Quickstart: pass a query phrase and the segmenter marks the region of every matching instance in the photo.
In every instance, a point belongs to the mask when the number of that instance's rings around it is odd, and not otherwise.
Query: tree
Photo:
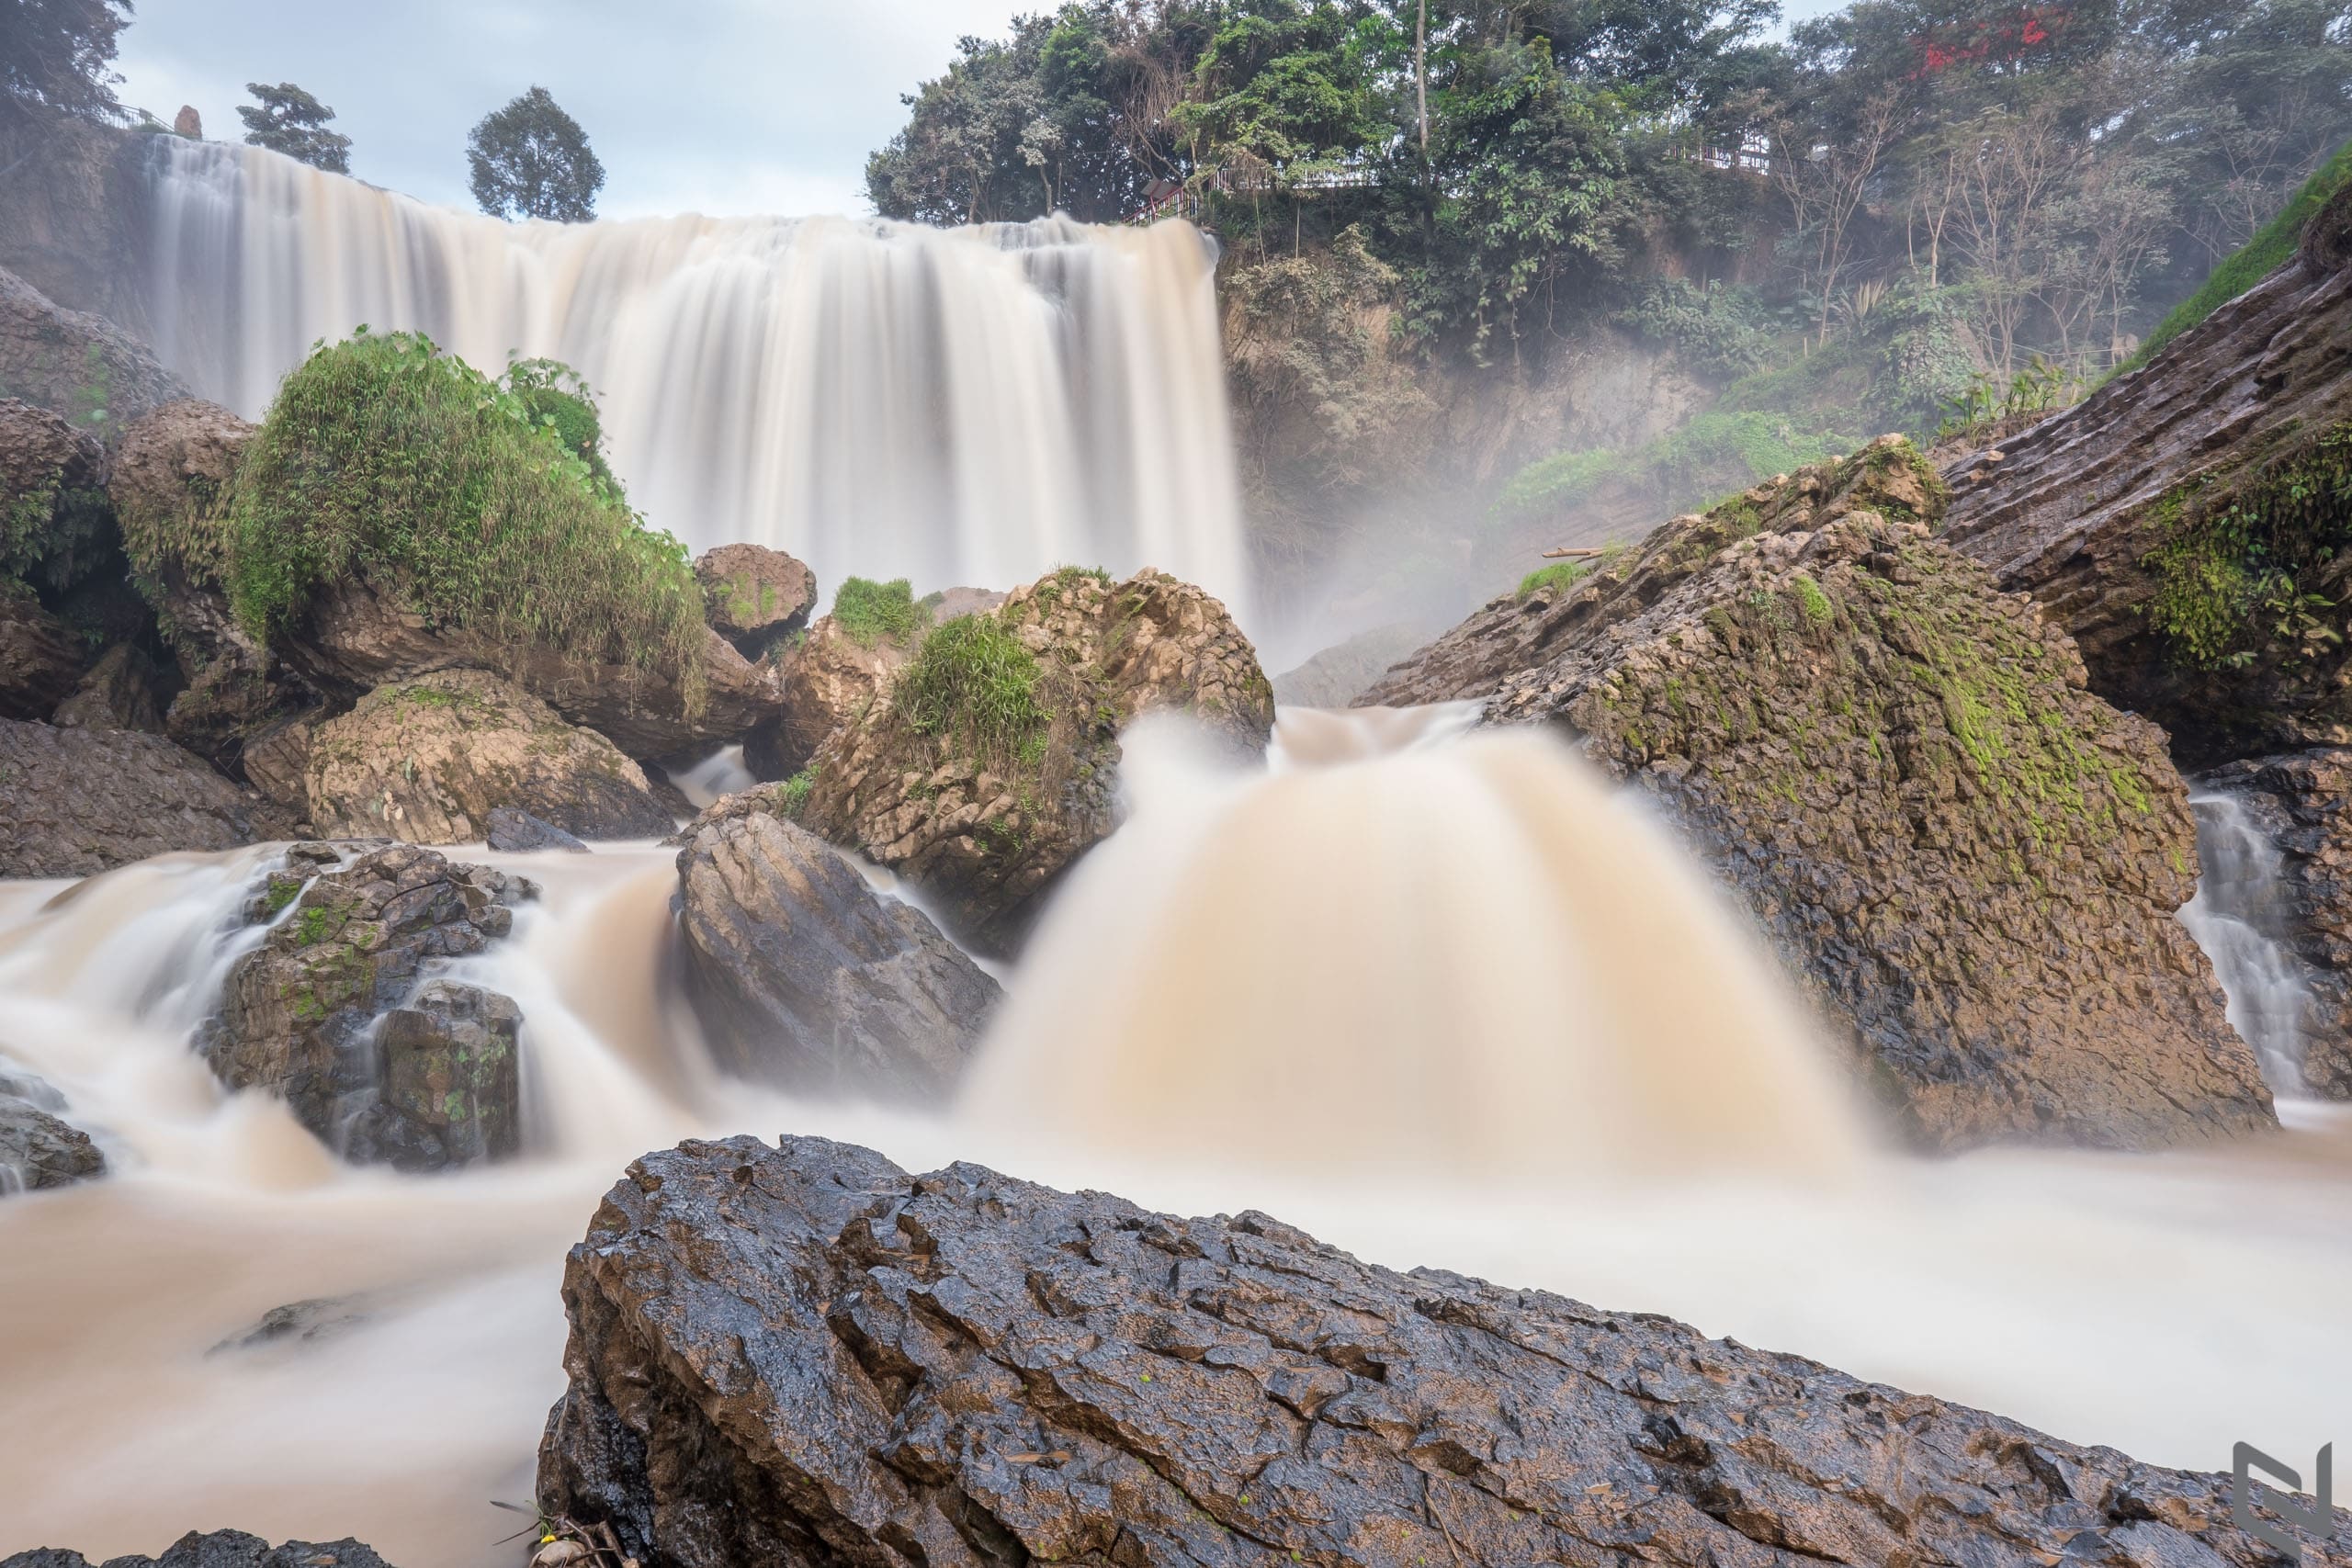
[[[496,217],[575,222],[594,220],[595,196],[605,183],[605,169],[591,149],[584,130],[543,87],[537,86],[487,117],[473,130],[468,145],[472,191],[482,211]]]
[[[130,21],[131,0],[11,0],[0,7],[0,111],[17,118],[44,110],[94,119],[119,119],[124,113],[113,89],[122,79],[111,70],[121,28]]]
[[[248,83],[247,89],[259,106],[240,106],[238,112],[246,128],[245,143],[276,152],[327,172],[349,175],[349,136],[325,129],[336,114],[305,90],[288,82],[273,86]]]

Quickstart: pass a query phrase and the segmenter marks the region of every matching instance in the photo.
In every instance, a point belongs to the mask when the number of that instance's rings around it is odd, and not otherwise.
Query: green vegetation
[[[605,184],[605,173],[580,124],[560,107],[545,88],[537,85],[483,118],[470,132],[468,148],[471,189],[481,210],[493,217],[582,223],[594,218],[594,198]]]
[[[350,136],[326,129],[336,114],[308,91],[289,82],[272,85],[249,82],[247,90],[256,104],[240,107],[237,112],[245,128],[245,141],[283,154],[328,172],[349,175]]]
[[[610,663],[677,673],[691,708],[701,701],[705,629],[700,592],[680,543],[645,526],[613,487],[560,438],[549,417],[415,333],[362,333],[320,350],[289,376],[243,457],[229,503],[224,576],[237,617],[255,637],[272,640],[298,622],[319,586],[360,574],[436,625],[462,627],[512,648],[537,647],[579,664]],[[177,542],[192,556],[216,547],[201,525]]]
[[[1044,671],[1036,657],[993,615],[958,616],[932,631],[893,690],[892,703],[917,733],[940,739],[968,752],[1003,766],[1043,760],[1042,739],[1052,716],[1039,699]]]
[[[1626,452],[1589,451],[1559,454],[1524,468],[1505,487],[1495,511],[1505,517],[1541,517],[1566,510],[1611,477],[1657,491],[1666,507],[1679,507],[1831,458],[1860,444],[1851,437],[1832,431],[1801,432],[1785,418],[1758,412],[1709,412],[1696,417],[1678,431]]]
[[[1517,590],[1517,597],[1522,602],[1547,589],[1562,593],[1594,570],[1591,560],[1565,560],[1553,563],[1530,573],[1521,579]]]
[[[1797,597],[1801,613],[1807,623],[1817,627],[1828,625],[1835,617],[1834,604],[1817,581],[1808,574],[1799,572],[1792,580],[1792,588]]]
[[[780,785],[777,792],[777,805],[782,816],[796,821],[799,819],[818,780],[816,766],[812,765],[802,770]]]
[[[593,391],[577,373],[560,362],[546,358],[519,359],[511,363],[498,385],[516,399],[529,420],[551,429],[564,447],[582,459],[599,481],[618,492],[620,488],[603,454],[603,430]]]
[[[900,578],[883,583],[858,577],[846,578],[837,591],[831,615],[837,626],[857,644],[870,648],[885,641],[902,647],[922,631],[928,621],[928,611],[912,598],[910,580]]]

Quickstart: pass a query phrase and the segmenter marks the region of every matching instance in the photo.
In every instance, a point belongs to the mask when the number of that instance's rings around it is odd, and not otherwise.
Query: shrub
[[[922,628],[928,613],[912,599],[910,580],[899,579],[884,583],[852,576],[843,581],[837,592],[831,615],[837,625],[859,645],[870,648],[884,640],[902,645]]]
[[[942,739],[1007,768],[1029,761],[1035,741],[1053,717],[1038,699],[1043,671],[1036,657],[992,614],[959,616],[933,630],[893,691],[892,703],[917,733]]]
[[[560,443],[586,464],[596,478],[617,491],[619,487],[604,455],[601,420],[592,392],[583,378],[567,366],[549,358],[513,361],[498,384],[518,400],[530,422],[552,430]]]
[[[1517,597],[1523,601],[1546,589],[1564,592],[1592,571],[1592,562],[1589,560],[1565,560],[1550,564],[1526,575],[1518,585]]]
[[[1679,350],[1702,373],[1728,377],[1759,368],[1771,359],[1775,334],[1770,315],[1753,290],[1715,281],[1702,285],[1684,278],[1651,277],[1637,306],[1613,314],[1612,321],[1646,338]]]
[[[288,378],[241,463],[230,502],[226,581],[238,619],[256,637],[270,640],[295,624],[320,586],[356,574],[435,625],[462,627],[510,647],[539,647],[577,664],[615,663],[676,672],[691,710],[701,702],[706,631],[699,588],[679,541],[645,526],[621,496],[532,406],[417,334],[362,333],[317,351]]]

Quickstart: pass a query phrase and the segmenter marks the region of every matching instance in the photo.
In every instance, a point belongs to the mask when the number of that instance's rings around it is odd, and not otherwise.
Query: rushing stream
[[[2287,1136],[2192,1156],[1996,1153],[1928,1163],[1885,1150],[1766,965],[1665,833],[1536,737],[1450,739],[1459,715],[1286,715],[1276,765],[1261,775],[1223,773],[1173,732],[1133,737],[1128,825],[1082,866],[1036,935],[964,1107],[935,1119],[793,1101],[716,1076],[672,983],[674,852],[649,846],[488,859],[538,879],[546,895],[470,972],[523,1005],[530,1154],[508,1166],[429,1179],[341,1168],[268,1099],[223,1096],[187,1042],[250,932],[235,918],[267,851],[164,858],[81,884],[0,884],[0,1052],[51,1081],[106,1143],[119,1173],[96,1184],[0,1201],[0,1545],[153,1551],[190,1527],[368,1540],[405,1568],[503,1562],[514,1519],[488,1504],[526,1498],[538,1427],[562,1384],[560,1264],[602,1193],[637,1153],[694,1133],[814,1131],[875,1145],[915,1169],[962,1158],[1193,1213],[1260,1207],[1384,1263],[1431,1263],[1685,1320],[2174,1465],[2225,1468],[2233,1440],[2309,1455],[2352,1405],[2352,1366],[2328,1350],[2352,1282],[2352,1129],[2293,1107]],[[316,1301],[285,1334],[253,1338],[272,1308]]]

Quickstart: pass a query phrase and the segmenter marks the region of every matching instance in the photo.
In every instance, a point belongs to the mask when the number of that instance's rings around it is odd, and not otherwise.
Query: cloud
[[[899,96],[943,70],[960,34],[1002,34],[1018,0],[676,0],[657,8],[637,0],[141,0],[121,47],[122,98],[169,122],[183,102],[198,107],[209,138],[241,141],[245,83],[294,81],[338,110],[337,129],[353,137],[353,174],[427,200],[470,207],[463,146],[474,122],[535,84],[546,86],[583,125],[608,174],[599,210],[616,218],[673,213],[865,212],[864,161],[904,122]]]

